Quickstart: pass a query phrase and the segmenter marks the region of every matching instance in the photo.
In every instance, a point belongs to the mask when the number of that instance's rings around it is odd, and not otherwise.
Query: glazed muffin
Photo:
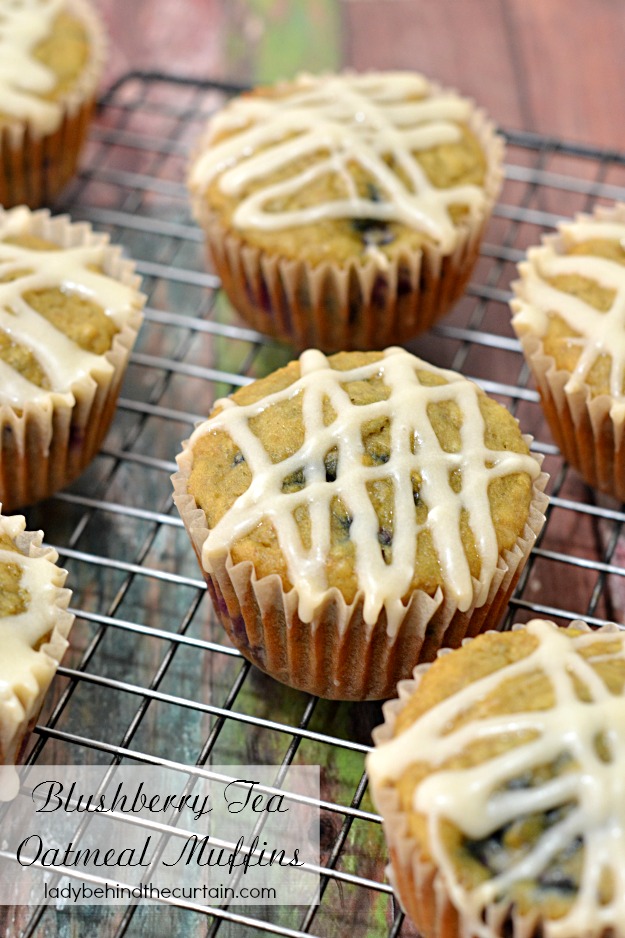
[[[237,97],[212,118],[191,167],[189,181],[195,216],[205,232],[215,268],[233,305],[256,329],[301,347],[316,347],[326,351],[379,348],[408,339],[430,327],[462,295],[478,253],[480,238],[500,188],[503,144],[484,115],[469,101],[411,72],[306,76]]]
[[[520,280],[513,284],[514,293],[512,322],[540,392],[542,405],[553,436],[564,456],[580,473],[588,484],[621,500],[625,500],[625,306],[625,204],[609,208],[598,208],[593,216],[583,215],[561,225],[557,234],[545,237],[541,246],[530,249],[525,262],[519,265]]]
[[[564,630],[549,621],[534,620],[509,633],[487,633],[438,658],[432,666],[415,669],[415,679],[402,684],[399,699],[385,706],[385,723],[374,734],[376,749],[366,759],[373,795],[383,819],[391,857],[391,871],[401,902],[425,938],[536,936],[571,938],[625,934],[625,911],[622,886],[624,838],[622,785],[625,712],[625,635],[612,625],[593,632],[581,621]]]
[[[14,0],[1,6],[0,17],[0,202],[5,208],[23,203],[33,207],[50,204],[73,175],[95,103],[96,92],[105,57],[105,43],[103,29],[95,13],[85,0]]]
[[[329,357],[310,349],[295,362],[217,402],[209,419],[197,428],[178,458],[179,472],[174,478],[175,500],[191,538],[218,613],[233,643],[256,665],[283,682],[328,698],[357,699],[388,697],[418,661],[433,657],[442,645],[457,645],[465,636],[496,625],[543,521],[545,477],[511,414],[460,375],[431,366],[397,347],[381,352],[347,352]]]
[[[67,573],[56,565],[58,556],[53,549],[41,547],[42,532],[26,532],[24,516],[8,517],[0,514],[0,765],[16,764],[27,742],[28,733],[36,721],[45,695],[67,646],[67,640],[74,618],[67,609],[71,592],[63,587]]]
[[[111,247],[106,235],[95,234],[87,224],[71,224],[67,217],[51,218],[45,209],[34,213],[23,207],[0,212],[0,499],[7,511],[45,498],[80,474],[97,452],[111,422],[128,357],[141,322],[143,301],[133,264],[123,259],[119,248]]]

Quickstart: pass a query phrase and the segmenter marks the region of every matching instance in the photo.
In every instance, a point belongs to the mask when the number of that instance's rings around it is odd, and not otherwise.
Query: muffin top
[[[425,241],[438,246],[443,253],[451,253],[457,239],[457,225],[469,215],[473,221],[483,215],[487,201],[485,184],[492,188],[493,161],[501,153],[490,128],[488,153],[473,127],[475,111],[471,102],[452,91],[440,89],[415,72],[370,73],[297,77],[293,82],[266,87],[234,99],[209,122],[208,132],[190,172],[190,185],[201,221],[206,207],[254,246],[288,257],[305,258],[314,264],[327,259],[339,264],[351,258],[374,258],[383,266],[388,257],[420,249]]]
[[[119,253],[109,245],[107,236],[90,233],[84,225],[69,226],[66,218],[51,220],[46,212],[32,213],[21,207],[0,213],[0,403],[19,411],[28,404],[43,400],[51,393],[68,394],[75,382],[87,376],[110,376],[114,369],[107,356],[116,336],[128,322],[136,324],[142,302],[135,277],[123,283],[111,271],[120,265]]]
[[[0,661],[0,763],[12,760],[11,746],[16,730],[31,717],[53,675],[66,644],[65,639],[73,618],[65,610],[70,592],[62,588],[66,573],[56,565],[57,554],[53,549],[40,549],[41,534],[25,534],[25,520],[23,516],[0,516]]]
[[[420,855],[433,862],[443,876],[450,897],[476,935],[493,935],[482,916],[486,907],[501,902],[503,911],[512,905],[522,915],[538,913],[544,920],[544,935],[562,938],[602,934],[605,929],[625,934],[623,874],[625,851],[625,695],[625,636],[613,626],[592,633],[583,622],[564,630],[545,620],[532,620],[525,628],[506,633],[486,633],[439,659],[419,675],[411,693],[409,684],[387,728],[387,738],[367,759],[374,790],[394,786],[405,821],[405,830],[417,843]]]
[[[251,561],[257,577],[278,574],[285,590],[297,589],[300,619],[310,622],[330,589],[337,589],[348,604],[363,595],[365,622],[373,624],[384,609],[390,631],[404,617],[406,604],[415,590],[445,596],[463,610],[485,603],[495,570],[504,552],[514,546],[524,530],[539,468],[510,413],[459,374],[434,367],[397,347],[381,352],[341,353],[328,357],[312,349],[287,366],[217,402],[211,416],[196,429],[187,445],[193,455],[188,490],[204,513],[210,530],[203,547],[202,562],[208,572],[227,555],[234,562]]]
[[[518,266],[522,278],[513,285],[517,296],[512,302],[514,328],[520,336],[540,336],[545,353],[554,359],[556,368],[570,373],[565,387],[568,393],[584,389],[592,396],[611,395],[614,399],[612,414],[625,415],[625,205],[593,217],[581,215],[574,221],[561,225],[558,235],[545,238],[543,244],[528,251],[527,261]]]
[[[0,127],[28,121],[38,132],[49,133],[55,130],[61,122],[63,111],[62,101],[66,101],[83,82],[91,89],[96,82],[95,68],[99,69],[101,53],[98,41],[94,42],[95,30],[92,12],[82,0],[13,0],[0,8]]]

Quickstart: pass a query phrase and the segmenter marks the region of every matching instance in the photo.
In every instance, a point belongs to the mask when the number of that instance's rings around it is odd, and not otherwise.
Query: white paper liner
[[[86,375],[73,383],[67,392],[50,392],[43,403],[28,402],[18,411],[8,404],[0,404],[0,500],[7,511],[22,507],[43,499],[68,484],[82,472],[98,452],[110,425],[130,353],[143,318],[142,310],[145,298],[139,291],[140,279],[135,272],[135,263],[122,256],[121,247],[110,245],[108,235],[94,232],[88,223],[72,223],[68,216],[51,217],[48,210],[42,209],[31,214],[28,233],[54,242],[63,247],[82,245],[105,245],[103,268],[105,274],[136,290],[136,305],[115,337],[105,357],[114,368],[110,375]]]
[[[52,131],[44,132],[34,119],[14,121],[0,129],[0,204],[7,208],[21,204],[34,208],[51,203],[74,174],[95,105],[98,83],[102,74],[107,52],[107,37],[101,20],[87,0],[66,0],[67,12],[79,19],[85,27],[90,47],[88,62],[75,83],[59,101],[61,108],[58,126]]]
[[[397,683],[408,676],[417,662],[432,659],[442,645],[456,647],[467,637],[497,625],[545,520],[544,512],[548,500],[544,492],[548,476],[543,473],[536,479],[525,529],[513,549],[500,557],[486,601],[479,607],[474,604],[463,613],[439,589],[433,597],[416,590],[396,631],[389,635],[384,611],[374,626],[368,626],[363,617],[363,596],[361,591],[349,605],[337,589],[328,589],[327,599],[315,612],[312,622],[302,622],[298,615],[298,596],[295,588],[285,594],[279,575],[257,578],[251,562],[233,563],[229,554],[213,562],[213,573],[204,570],[201,550],[208,533],[206,518],[187,489],[194,458],[187,440],[177,458],[179,470],[173,477],[174,499],[191,540],[216,611],[233,644],[255,665],[283,683],[322,697],[348,700],[380,699],[394,695]]]
[[[521,325],[513,314],[512,322],[540,394],[542,407],[554,439],[564,457],[580,474],[588,484],[621,501],[625,501],[625,446],[624,419],[614,414],[614,399],[608,394],[593,396],[592,389],[585,383],[573,390],[565,389],[572,373],[558,368],[553,357],[545,353],[542,336],[529,331],[526,325]],[[625,203],[608,207],[599,205],[592,216],[580,213],[575,220],[625,221]],[[557,252],[564,251],[564,239],[560,233],[543,236],[542,243],[552,245]],[[516,297],[523,298],[523,279],[511,283]],[[515,314],[519,308],[514,298],[510,303]]]
[[[385,836],[391,861],[388,871],[390,881],[403,909],[427,938],[474,938],[474,931],[468,919],[451,902],[444,878],[432,862],[421,854],[418,843],[409,831],[406,816],[401,807],[396,788],[370,780],[371,793],[375,806],[382,817]],[[543,931],[537,910],[522,915],[507,902],[503,901],[490,906],[486,912],[485,922],[494,934],[514,938],[539,938]],[[396,719],[417,690],[425,672],[432,666],[431,662],[417,665],[411,678],[401,682],[397,689],[398,697],[383,704],[384,722],[373,730],[372,737],[376,747],[394,738]],[[621,632],[615,624],[609,623],[593,631],[583,620],[573,620],[567,628],[590,632]],[[512,630],[523,629],[523,624],[515,624]],[[440,650],[439,655],[448,654],[452,649]],[[596,938],[602,934],[599,928]]]
[[[314,266],[307,261],[290,259],[256,248],[224,224],[201,191],[191,191],[194,215],[205,233],[209,255],[231,302],[244,319],[257,330],[292,344],[297,350],[315,346],[325,352],[376,349],[403,343],[428,329],[451,308],[464,292],[478,255],[483,233],[502,185],[504,142],[483,110],[475,107],[467,123],[480,142],[487,159],[484,205],[474,218],[463,219],[457,228],[458,236],[453,252],[445,255],[433,242],[425,241],[420,252],[403,253],[388,258],[388,266],[383,269],[371,257],[364,261],[356,258],[342,267],[329,261]],[[443,90],[437,85],[431,84],[433,95]]]
[[[58,554],[52,547],[42,547],[43,531],[31,532],[22,530],[13,540],[19,551],[26,556],[37,558],[54,566],[56,571],[53,580],[55,590],[52,606],[54,621],[46,641],[39,647],[39,651],[49,664],[47,679],[39,679],[37,693],[29,698],[24,684],[19,700],[10,688],[0,696],[0,765],[17,763],[25,750],[29,735],[37,720],[46,693],[68,645],[68,638],[75,616],[67,610],[72,591],[63,587],[68,572],[57,566]],[[7,519],[2,516],[2,507],[0,504],[0,533],[7,533]],[[36,603],[39,597],[31,595],[31,602]],[[25,528],[25,520],[22,516],[21,521]],[[11,528],[16,519],[11,518]]]

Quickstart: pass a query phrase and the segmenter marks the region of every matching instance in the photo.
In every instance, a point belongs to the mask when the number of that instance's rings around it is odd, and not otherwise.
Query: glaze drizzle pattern
[[[537,640],[536,649],[526,657],[477,680],[427,711],[404,731],[372,752],[366,761],[369,774],[378,785],[399,778],[420,754],[434,767],[476,742],[529,731],[529,740],[473,767],[455,770],[435,769],[415,788],[413,809],[426,817],[430,851],[456,907],[462,912],[471,934],[492,938],[495,932],[483,922],[483,911],[517,882],[539,879],[558,855],[580,838],[583,844],[583,868],[579,890],[567,914],[542,923],[547,938],[575,938],[580,935],[600,934],[609,928],[622,935],[625,930],[625,697],[612,694],[593,666],[600,662],[625,663],[625,641],[618,631],[584,632],[573,636],[543,620],[533,620],[525,627]],[[508,867],[471,890],[461,886],[441,835],[441,819],[449,820],[469,839],[486,839],[509,822],[536,812],[548,812],[568,806],[556,824],[546,828],[521,856],[511,857]],[[555,704],[552,709],[488,716],[453,727],[454,720],[506,681],[543,672],[553,689]],[[505,790],[509,782],[558,759],[563,753],[573,758],[573,769],[533,786]],[[598,899],[600,878],[607,871],[612,882],[611,898],[601,904]],[[599,736],[608,748],[609,760],[596,748]],[[584,686],[590,699],[581,700],[575,682]],[[580,654],[591,646],[593,653]]]
[[[452,92],[435,90],[424,77],[414,73],[392,72],[314,77],[301,75],[286,95],[278,97],[255,95],[238,97],[211,121],[207,146],[191,170],[190,187],[203,192],[216,176],[223,192],[240,199],[233,216],[234,227],[276,230],[337,218],[362,219],[401,223],[432,238],[445,253],[452,250],[458,234],[447,209],[453,204],[464,204],[474,216],[485,204],[484,190],[472,183],[437,189],[429,180],[414,153],[443,144],[458,142],[461,136],[460,124],[467,122],[472,110],[471,103]],[[280,210],[271,203],[303,193],[312,182],[327,175],[337,178],[341,195],[310,206]],[[349,165],[358,164],[375,185],[376,199],[358,192]],[[275,171],[285,174],[282,180],[264,185],[263,179]],[[233,135],[217,140],[222,133]]]
[[[253,482],[209,532],[203,546],[202,563],[210,573],[215,559],[223,557],[233,543],[267,518],[274,526],[299,603],[299,617],[309,623],[327,591],[325,567],[330,547],[331,501],[340,497],[352,519],[349,535],[355,547],[355,571],[364,596],[364,619],[373,625],[384,608],[390,633],[394,631],[406,612],[402,599],[412,584],[417,536],[426,527],[430,530],[441,565],[445,587],[462,611],[484,604],[499,559],[497,539],[488,501],[488,485],[493,479],[515,473],[527,473],[534,480],[541,471],[533,455],[488,449],[484,442],[484,421],[479,405],[479,388],[458,374],[433,367],[400,348],[388,348],[381,359],[347,371],[334,370],[323,353],[310,349],[300,356],[301,377],[290,386],[243,407],[229,398],[218,402],[220,411],[197,427],[190,441],[191,450],[200,436],[219,430],[226,431],[247,460]],[[267,407],[301,393],[305,439],[296,453],[274,464],[250,426],[250,420]],[[393,558],[386,564],[378,541],[379,521],[366,486],[376,480],[391,480],[394,493]],[[436,401],[455,401],[463,412],[460,453],[446,452],[441,446],[428,417],[428,406]],[[390,424],[390,455],[382,465],[363,465],[362,424],[386,416]],[[387,399],[364,405],[354,405],[342,384],[367,379],[380,374],[391,392]],[[466,510],[482,562],[479,582],[472,579],[460,534],[460,515]],[[300,504],[308,507],[311,525],[311,548],[304,548],[293,513]],[[419,496],[430,512],[424,526],[417,523],[411,473],[421,476]],[[282,489],[283,479],[295,472],[303,472],[306,484],[300,491],[285,493]],[[326,482],[325,455],[336,446],[338,453],[336,479]],[[436,385],[421,384],[416,373],[419,368],[434,373],[447,383]],[[461,470],[463,484],[457,493],[450,485],[450,472]],[[336,416],[330,425],[324,425],[324,398],[329,401]]]
[[[69,595],[69,591],[61,589],[66,573],[56,565],[57,553],[49,548],[28,554],[0,547],[0,564],[20,567],[21,575],[19,586],[27,599],[24,611],[0,617],[0,750],[9,761],[14,759],[15,735],[35,713],[58,665],[58,661],[51,653],[60,657],[67,644],[66,637],[73,617],[61,609],[59,603],[63,594]],[[22,515],[4,516],[0,516],[0,531],[14,542],[20,538],[25,530],[25,519]],[[4,780],[0,768],[0,788]],[[41,535],[34,542],[38,548]],[[64,617],[59,633],[60,616]]]
[[[83,349],[31,308],[22,297],[26,291],[59,288],[69,293],[75,293],[100,305],[120,330],[136,309],[137,293],[132,287],[90,268],[100,266],[109,247],[107,239],[102,238],[99,243],[41,251],[6,243],[3,239],[29,232],[31,214],[26,209],[19,208],[0,214],[0,329],[14,341],[30,349],[45,372],[51,389],[45,390],[30,382],[6,362],[0,360],[0,403],[20,408],[29,402],[44,401],[53,392],[70,395],[71,384],[87,375],[110,377],[114,369],[105,354],[97,355]]]
[[[33,50],[50,32],[54,20],[63,7],[63,0],[18,0],[18,2],[3,3],[0,12],[0,113],[12,118],[23,120],[33,120],[44,133],[52,132],[60,122],[62,111],[61,104],[42,98],[55,88],[56,80],[53,72],[32,55]]]
[[[527,261],[518,266],[522,278],[516,285],[517,296],[512,302],[514,327],[521,334],[528,332],[545,337],[551,317],[556,314],[578,335],[566,341],[582,350],[564,390],[570,393],[586,388],[588,376],[598,359],[602,357],[609,359],[609,389],[614,401],[611,408],[611,416],[619,418],[625,414],[625,267],[614,260],[590,254],[563,254],[566,244],[573,245],[596,239],[625,244],[625,222],[588,219],[582,216],[574,222],[563,224],[560,228],[561,238],[547,238],[543,245],[528,250]],[[614,291],[614,298],[608,311],[600,312],[582,299],[552,285],[546,280],[561,275],[576,275],[597,282],[602,287]]]

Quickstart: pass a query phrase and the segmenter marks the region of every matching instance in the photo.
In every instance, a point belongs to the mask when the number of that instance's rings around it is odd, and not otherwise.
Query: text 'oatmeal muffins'
[[[301,77],[237,97],[211,119],[190,170],[189,181],[195,216],[206,234],[213,262],[233,305],[255,328],[305,349],[309,346],[328,351],[378,348],[404,341],[429,328],[462,294],[477,256],[480,239],[501,185],[502,142],[483,113],[468,100],[411,72],[375,72]]]
[[[536,619],[507,633],[486,633],[416,669],[413,680],[401,683],[399,699],[385,704],[385,723],[374,732],[376,748],[367,759],[372,795],[382,816],[391,859],[391,875],[402,903],[425,938],[503,938],[575,938],[625,935],[625,800],[622,793],[625,764],[625,634],[609,624],[593,632],[581,621],[563,629],[548,621]]]
[[[46,692],[67,646],[67,640],[74,618],[67,609],[71,592],[63,587],[67,573],[56,565],[58,556],[53,549],[41,547],[42,532],[26,532],[24,516],[8,516],[0,514],[0,766],[17,763],[27,740],[28,733],[36,721]]]
[[[625,497],[625,204],[599,208],[592,216],[582,215],[560,226],[558,233],[545,237],[541,246],[530,249],[524,262],[519,265],[520,279],[514,283],[513,316],[512,322],[540,392],[543,408],[552,433],[562,453],[590,485],[621,500]]]
[[[95,103],[97,87],[105,59],[105,37],[99,18],[86,0],[3,0],[0,4],[0,203],[6,208],[24,203],[33,208],[50,203],[73,175]]]
[[[128,358],[141,322],[144,298],[132,263],[122,258],[120,248],[111,246],[107,235],[95,234],[87,223],[71,223],[66,216],[51,217],[46,209],[33,213],[22,206],[5,212],[0,208],[0,500],[7,511],[43,499],[76,478],[95,456],[110,425]]]
[[[179,472],[174,478],[176,502],[191,538],[218,613],[233,643],[257,666],[286,683],[323,696],[350,699],[379,698],[392,694],[398,680],[409,675],[417,661],[433,657],[440,645],[458,645],[464,636],[497,624],[543,520],[545,478],[511,414],[460,375],[431,366],[398,347],[375,353],[340,353],[328,358],[317,350],[307,350],[298,360],[217,403],[210,417],[196,429],[178,458]]]

